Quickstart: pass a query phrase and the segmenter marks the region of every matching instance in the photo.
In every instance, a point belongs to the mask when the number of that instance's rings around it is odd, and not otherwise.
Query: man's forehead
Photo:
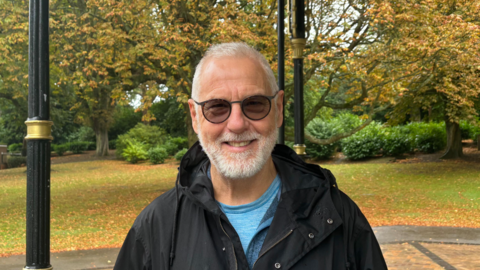
[[[211,95],[212,90],[220,88],[239,88],[236,90],[244,90],[257,92],[253,94],[267,94],[267,84],[263,69],[258,61],[245,57],[226,57],[222,58],[218,58],[208,59],[205,65],[204,71],[202,72],[201,79],[200,96]]]

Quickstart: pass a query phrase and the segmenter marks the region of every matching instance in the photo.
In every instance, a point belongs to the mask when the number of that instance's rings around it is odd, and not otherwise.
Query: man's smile
[[[231,146],[236,147],[244,147],[250,144],[254,141],[256,140],[248,140],[246,141],[231,141],[223,142]]]

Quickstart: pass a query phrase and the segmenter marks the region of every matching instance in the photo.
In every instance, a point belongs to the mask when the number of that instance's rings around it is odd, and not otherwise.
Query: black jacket
[[[272,155],[274,163],[282,181],[282,195],[272,223],[253,269],[280,269],[305,270],[320,269],[379,270],[387,268],[378,243],[368,222],[355,203],[339,190],[330,171],[304,162],[288,147],[277,144]],[[180,164],[176,188],[165,193],[157,198],[140,213],[128,234],[119,254],[114,270],[165,270],[169,269],[180,270],[226,270],[235,269],[248,270],[248,263],[238,235],[213,198],[213,186],[207,175],[209,161],[198,143],[187,152]]]

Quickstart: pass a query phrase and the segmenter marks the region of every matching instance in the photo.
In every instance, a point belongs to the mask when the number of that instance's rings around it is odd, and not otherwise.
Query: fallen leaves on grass
[[[120,247],[135,218],[144,207],[159,195],[173,187],[178,165],[173,163],[159,165],[131,164],[114,160],[86,162],[52,165],[51,242],[52,251],[79,250],[115,247]],[[451,162],[442,163],[386,164],[359,164],[327,165],[336,177],[340,188],[348,194],[360,207],[372,226],[406,225],[470,227],[480,227],[480,165],[464,165]],[[0,209],[10,209],[0,220],[0,235],[5,236],[0,243],[0,256],[8,256],[25,252],[25,168],[19,168],[0,173],[0,205]]]

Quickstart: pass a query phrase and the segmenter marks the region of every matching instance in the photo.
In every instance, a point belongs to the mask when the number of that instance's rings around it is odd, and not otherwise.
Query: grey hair
[[[196,68],[193,79],[191,97],[197,101],[198,101],[201,84],[201,77],[205,63],[210,59],[218,59],[224,57],[237,57],[248,58],[258,62],[264,72],[269,89],[275,94],[279,91],[276,79],[272,70],[266,58],[259,52],[245,43],[239,42],[234,42],[230,43],[224,43],[211,46],[200,61]]]

